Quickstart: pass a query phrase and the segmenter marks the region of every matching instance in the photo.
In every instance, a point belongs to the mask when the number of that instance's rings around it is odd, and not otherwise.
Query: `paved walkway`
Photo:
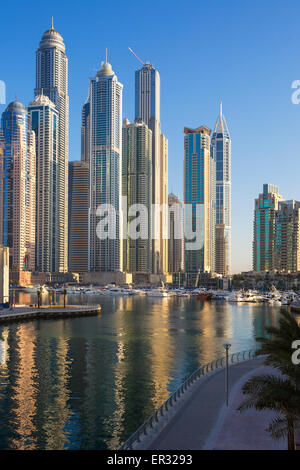
[[[278,442],[274,441],[265,430],[273,415],[272,412],[259,412],[252,410],[241,413],[235,410],[243,398],[241,387],[250,376],[265,373],[276,372],[270,368],[263,366],[263,358],[255,359],[230,366],[229,371],[230,392],[229,407],[225,407],[225,370],[223,369],[212,375],[198,385],[188,401],[180,408],[176,414],[164,428],[146,448],[156,450],[229,449],[286,449],[286,441]]]

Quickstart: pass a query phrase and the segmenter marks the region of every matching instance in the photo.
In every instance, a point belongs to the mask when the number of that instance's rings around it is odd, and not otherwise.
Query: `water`
[[[99,303],[102,307],[102,314],[98,317],[35,321],[4,325],[0,329],[0,449],[116,449],[168,396],[191,373],[202,364],[224,355],[223,342],[231,342],[233,352],[255,348],[255,337],[264,335],[265,326],[277,324],[280,309],[263,305],[235,305],[221,301],[201,302],[195,299],[173,298],[126,297],[107,295],[86,297],[78,295],[68,299],[70,303]],[[37,302],[30,294],[20,293],[19,303]]]

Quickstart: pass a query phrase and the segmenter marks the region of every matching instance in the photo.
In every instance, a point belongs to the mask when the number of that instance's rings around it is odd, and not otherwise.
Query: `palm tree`
[[[271,437],[275,439],[279,439],[287,436],[288,440],[288,450],[295,450],[294,432],[297,422],[300,418],[300,394],[295,392],[294,384],[288,379],[270,374],[250,378],[243,386],[242,391],[247,397],[238,408],[239,412],[250,408],[254,408],[259,411],[267,409],[277,412],[266,430],[270,433]]]
[[[300,391],[300,367],[294,364],[291,359],[293,351],[291,346],[294,341],[300,339],[300,327],[294,315],[289,312],[289,311],[282,309],[278,327],[267,327],[266,330],[268,337],[264,338],[257,338],[257,342],[261,343],[261,347],[256,351],[256,355],[264,355],[266,356],[264,364],[278,369],[283,374],[288,376],[294,384],[295,388]]]
[[[291,359],[293,351],[291,346],[294,340],[300,339],[300,328],[294,316],[285,310],[282,309],[278,327],[270,327],[266,328],[269,338],[259,338],[256,340],[262,344],[256,355],[266,355],[264,363],[277,369],[281,372],[281,376],[272,375],[272,374],[252,377],[243,386],[242,391],[247,397],[237,410],[243,411],[250,408],[254,408],[258,410],[269,409],[277,413],[267,429],[273,438],[277,439],[288,436],[288,450],[295,450],[294,433],[300,422],[300,367],[294,364]]]

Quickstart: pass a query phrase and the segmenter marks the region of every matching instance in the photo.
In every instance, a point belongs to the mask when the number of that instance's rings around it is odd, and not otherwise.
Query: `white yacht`
[[[147,294],[147,296],[152,297],[168,297],[169,293],[162,288],[156,288],[158,289],[153,289],[148,291]]]

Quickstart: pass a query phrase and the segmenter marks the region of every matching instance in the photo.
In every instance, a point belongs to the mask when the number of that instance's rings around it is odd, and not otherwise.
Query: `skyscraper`
[[[105,60],[94,78],[90,79],[89,99],[90,105],[90,198],[89,221],[89,271],[117,272],[122,270],[122,222],[118,212],[121,207],[122,182],[121,178],[122,164],[122,93],[123,85],[119,82],[109,63]],[[116,212],[112,214],[111,224],[112,232],[107,234],[107,239],[97,232],[97,226],[100,221],[100,216],[97,212],[97,208],[107,203]]]
[[[276,213],[275,244],[275,267],[277,271],[292,272],[300,271],[300,202],[293,200],[288,201],[282,201],[278,203],[278,209]]]
[[[9,104],[2,116],[0,134],[0,243],[9,248],[9,264],[12,269],[23,271],[34,271],[35,267],[35,219],[36,173],[35,136],[31,128],[30,117],[24,105],[17,101]]]
[[[160,78],[159,73],[151,64],[147,63],[140,69],[135,72],[135,118],[140,119],[147,125],[152,132],[152,204],[165,204],[165,214],[152,220],[154,232],[158,235],[152,242],[152,269],[154,273],[163,272],[167,270],[167,253],[164,252],[167,248],[168,229],[167,225],[167,200],[168,190],[167,185],[168,163],[167,139],[161,136],[160,109]]]
[[[54,271],[65,272],[68,268],[68,157],[69,113],[68,78],[68,60],[66,56],[64,42],[61,36],[53,27],[53,22],[51,28],[44,33],[40,42],[39,47],[36,53],[36,87],[34,91],[35,95],[46,95],[52,101],[59,112],[58,131],[57,180],[58,211],[57,218],[57,240]]]
[[[279,195],[279,191],[278,187],[270,184],[263,184],[263,191],[255,201],[254,217],[253,250],[253,271],[271,271],[275,269],[275,229],[276,213],[279,201],[284,201],[283,197]]]
[[[210,138],[211,130],[205,126],[194,129],[184,127],[184,194],[185,212],[184,216],[185,232],[185,272],[213,272],[215,258],[214,254],[215,232],[215,166],[214,151],[210,144]],[[196,236],[194,243],[189,242],[188,239],[192,240]]]
[[[123,254],[123,269],[132,272],[152,273],[152,242],[151,238],[152,222],[152,214],[151,210],[152,196],[152,133],[148,126],[138,119],[132,124],[125,118],[123,126],[122,173],[122,190],[123,194],[127,199],[127,219],[129,223],[138,216],[140,215],[143,227],[139,226],[140,238],[135,239],[127,234],[127,240],[123,241],[124,245]],[[146,209],[145,213],[140,213],[138,206],[133,213],[129,213],[133,205],[143,205]]]
[[[212,137],[212,145],[214,149],[216,161],[216,216],[215,239],[215,271],[225,276],[231,274],[231,140],[226,121],[222,111],[222,102],[220,108],[220,113],[217,119]]]
[[[168,194],[169,216],[169,226],[168,255],[168,273],[175,273],[180,271],[182,267],[182,246],[183,242],[182,238],[177,238],[176,227],[175,228],[176,219],[178,224],[182,225],[182,204],[178,197],[172,193]],[[181,228],[181,236],[182,234],[182,226]]]
[[[89,211],[89,165],[88,161],[73,161],[69,163],[69,225],[69,271],[74,272],[88,272],[88,223],[89,219],[88,215]]]
[[[52,272],[56,270],[56,266],[57,252],[59,241],[58,237],[59,231],[58,225],[59,221],[58,216],[59,212],[58,179],[57,169],[59,165],[58,160],[58,137],[59,115],[58,111],[55,106],[46,95],[37,95],[28,107],[28,111],[31,117],[31,128],[35,132],[36,148],[36,267],[37,271],[48,272]]]

